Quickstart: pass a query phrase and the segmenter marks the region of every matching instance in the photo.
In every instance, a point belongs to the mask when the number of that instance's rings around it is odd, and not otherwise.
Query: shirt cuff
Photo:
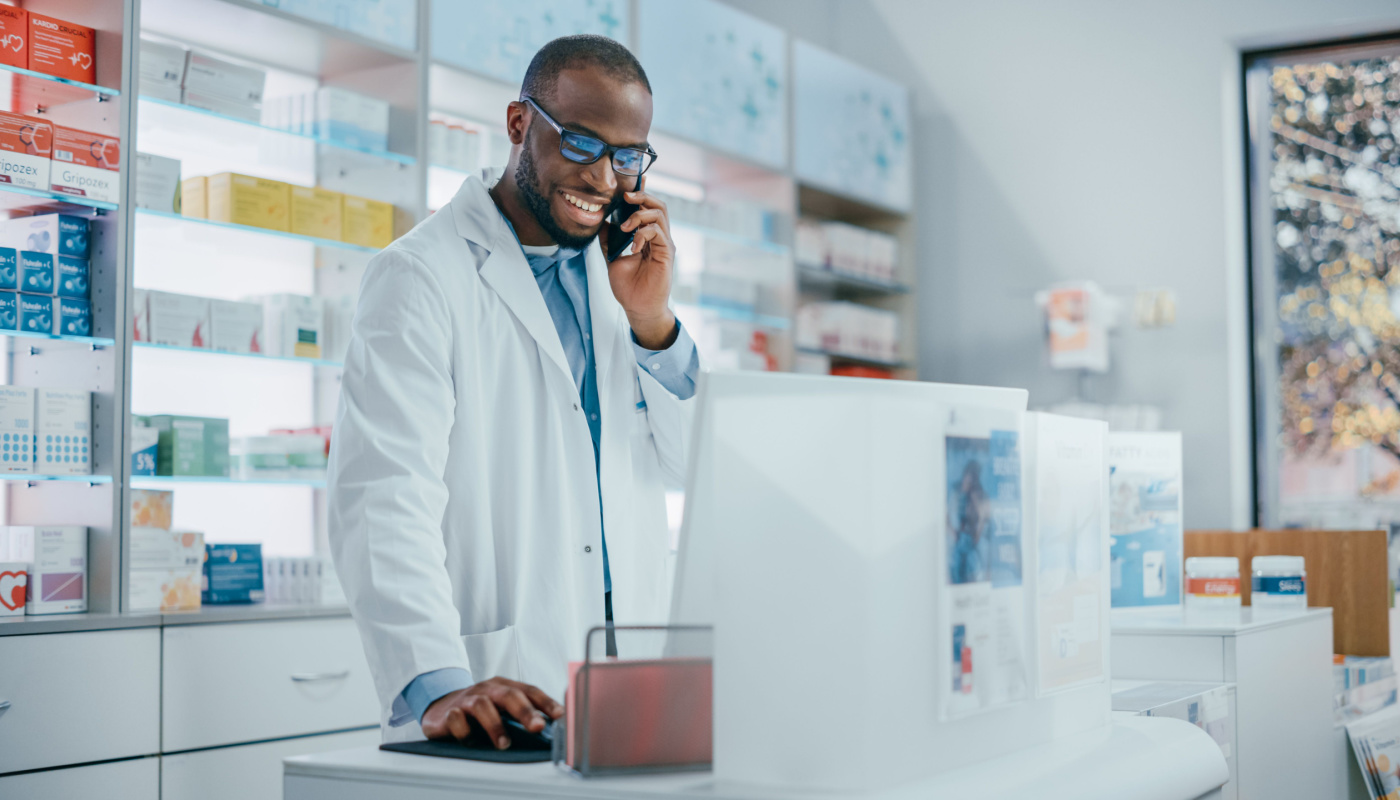
[[[421,720],[429,706],[438,699],[452,692],[469,687],[473,684],[472,676],[468,670],[460,668],[444,668],[422,674],[412,680],[402,693],[401,697],[412,716],[399,720],[391,720],[391,725],[406,723],[410,719]]]
[[[694,343],[686,330],[677,318],[677,335],[671,346],[661,351],[650,350],[638,344],[634,332],[632,336],[632,343],[639,367],[680,400],[687,400],[694,396],[699,369],[698,353]]]

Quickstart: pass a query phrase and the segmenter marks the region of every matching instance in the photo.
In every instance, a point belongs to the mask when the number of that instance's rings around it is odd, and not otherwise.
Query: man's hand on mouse
[[[614,296],[625,311],[638,343],[649,350],[663,350],[673,344],[676,320],[668,305],[675,257],[675,248],[671,238],[668,210],[663,201],[645,191],[645,177],[639,190],[623,194],[626,201],[639,206],[639,210],[622,223],[622,231],[634,232],[632,255],[622,256],[610,263],[608,274]],[[605,225],[601,232],[605,248],[608,232]]]
[[[503,710],[534,734],[543,731],[549,720],[563,717],[564,708],[537,687],[503,678],[493,677],[445,695],[432,703],[424,714],[421,723],[424,734],[431,739],[455,738],[464,740],[475,727],[481,727],[499,749],[507,749],[511,743],[497,708]]]

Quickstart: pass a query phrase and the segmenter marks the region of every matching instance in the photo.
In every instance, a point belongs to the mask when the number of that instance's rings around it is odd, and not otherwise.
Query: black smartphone
[[[606,260],[610,262],[616,260],[633,241],[635,231],[625,233],[621,228],[622,223],[639,210],[639,206],[626,202],[622,202],[606,221],[608,228],[608,244]],[[640,191],[642,179],[639,175],[632,191]]]

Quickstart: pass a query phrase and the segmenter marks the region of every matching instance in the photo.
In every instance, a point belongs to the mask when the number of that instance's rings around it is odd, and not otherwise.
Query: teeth
[[[567,200],[576,206],[586,211],[595,212],[601,209],[601,204],[591,203],[585,202],[578,198],[567,193],[563,193]]]

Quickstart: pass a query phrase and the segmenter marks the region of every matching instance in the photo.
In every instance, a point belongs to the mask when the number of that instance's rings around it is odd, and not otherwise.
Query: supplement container
[[[1300,556],[1255,556],[1252,560],[1252,607],[1261,610],[1305,610],[1307,606],[1305,560]]]
[[[1237,608],[1241,607],[1239,559],[1235,557],[1192,557],[1185,560],[1186,583],[1185,604],[1187,608]]]

